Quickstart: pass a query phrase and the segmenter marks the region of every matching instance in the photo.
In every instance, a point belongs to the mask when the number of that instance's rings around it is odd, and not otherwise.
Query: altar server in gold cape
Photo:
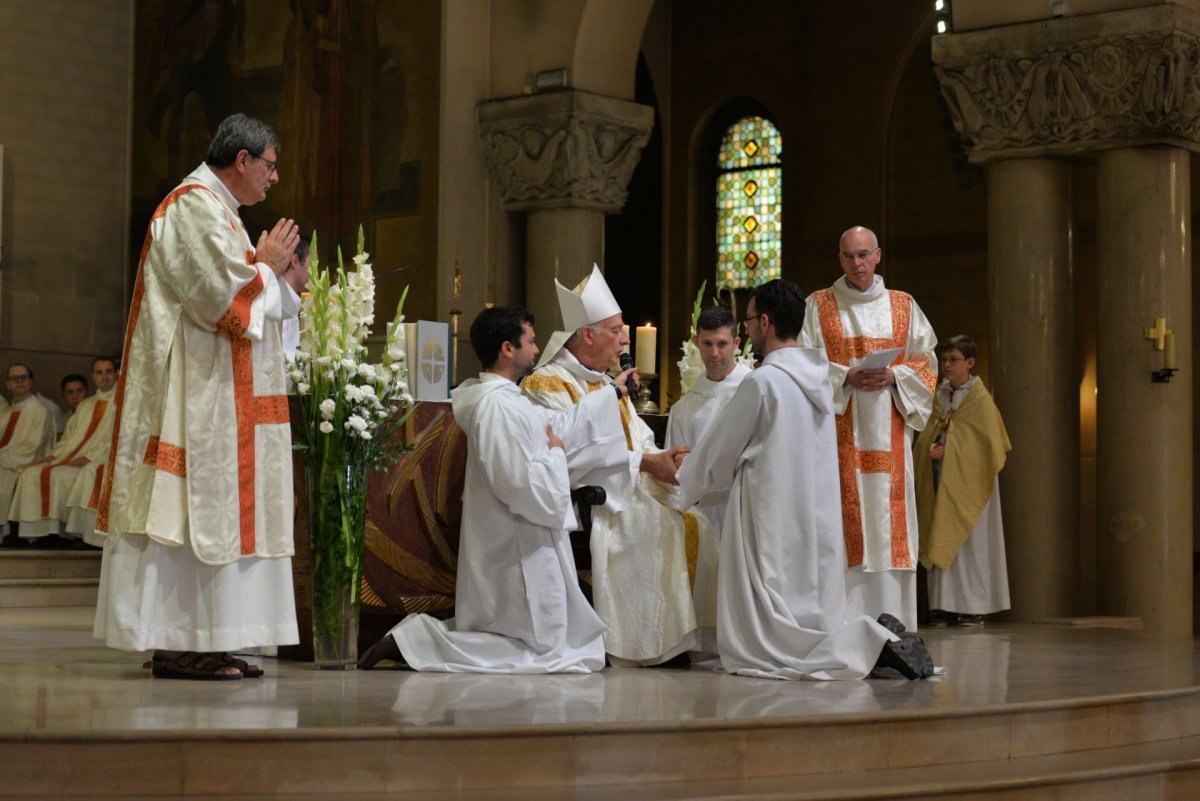
[[[254,243],[239,217],[238,206],[260,203],[277,180],[278,140],[267,125],[239,114],[221,122],[205,161],[162,201],[150,220],[133,293],[116,400],[113,442],[98,508],[96,528],[107,535],[94,634],[113,647],[129,650],[159,649],[151,663],[156,677],[237,679],[262,673],[227,653],[238,649],[298,642],[291,574],[293,502],[290,429],[281,346],[281,319],[288,313],[278,282],[299,237],[294,221],[281,220]]]
[[[8,514],[10,520],[20,522],[19,535],[26,540],[67,533],[64,528],[69,515],[69,501],[76,483],[83,477],[90,487],[97,468],[101,468],[107,459],[114,416],[113,396],[117,377],[115,360],[109,357],[98,357],[92,363],[92,376],[97,392],[81,401],[67,421],[63,434],[50,454],[22,471]],[[81,540],[80,534],[67,535],[72,539]]]
[[[921,530],[920,562],[928,569],[928,588],[931,625],[983,625],[983,616],[1010,608],[1010,602],[998,478],[1011,445],[999,412],[982,381],[972,373],[978,348],[972,339],[959,334],[940,343],[937,351],[944,379],[938,387],[931,421],[918,439],[913,452]]]
[[[916,573],[918,532],[911,449],[912,432],[923,429],[931,411],[936,378],[933,351],[937,341],[934,331],[914,299],[906,293],[887,289],[875,270],[882,256],[875,234],[862,226],[846,230],[839,242],[839,256],[844,275],[828,289],[817,291],[808,298],[800,346],[824,349],[830,362],[829,375],[837,417],[838,461],[847,562],[846,584],[848,615],[892,613],[909,629],[916,629],[917,593]],[[891,361],[877,367],[863,361],[876,351],[879,359],[892,354]]]
[[[618,665],[656,665],[690,651],[714,654],[717,544],[706,518],[692,510],[682,514],[671,507],[669,486],[674,484],[674,451],[661,451],[655,444],[653,432],[637,415],[627,397],[620,404],[628,454],[628,462],[615,468],[581,474],[572,470],[572,486],[599,485],[607,491],[607,502],[594,513],[591,537],[593,603],[608,630],[605,642],[611,663]],[[597,265],[591,274],[572,291],[555,281],[565,330],[553,335],[535,372],[522,383],[522,390],[534,403],[567,412],[591,392],[612,393],[613,380],[606,371],[618,364],[620,352],[629,340],[623,329],[622,314]]]

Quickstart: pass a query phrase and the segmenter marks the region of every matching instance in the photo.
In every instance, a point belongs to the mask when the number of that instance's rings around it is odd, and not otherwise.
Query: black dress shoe
[[[356,664],[357,670],[369,670],[374,668],[378,662],[387,659],[395,662],[403,667],[407,666],[399,649],[394,637],[389,634],[370,647],[359,659]]]
[[[878,620],[879,624],[898,636],[899,640],[885,642],[876,663],[870,675],[876,678],[897,678],[901,677],[912,680],[933,676],[934,670],[933,660],[920,637],[907,631],[901,622],[892,615],[886,613],[881,615]]]

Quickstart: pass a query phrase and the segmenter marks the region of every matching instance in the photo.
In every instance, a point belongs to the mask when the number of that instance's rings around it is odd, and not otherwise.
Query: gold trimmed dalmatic
[[[190,545],[200,562],[220,566],[248,556],[291,556],[293,503],[290,435],[278,321],[280,297],[273,271],[255,262],[253,246],[230,195],[212,171],[202,164],[159,205],[148,228],[135,284],[115,400],[116,410],[111,451],[97,505],[96,529],[103,533],[145,535],[164,545]]]
[[[591,539],[593,604],[607,628],[604,648],[616,661],[633,664],[657,664],[689,650],[715,651],[717,542],[706,519],[694,511],[683,513],[670,507],[668,490],[638,469],[641,453],[658,452],[651,429],[639,418],[626,397],[620,404],[621,418],[631,458],[629,464],[607,472],[571,476],[572,486],[588,484],[604,486],[609,501],[594,512]],[[569,351],[561,350],[550,363],[540,367],[521,384],[522,391],[535,404],[568,413],[583,396],[596,391],[612,392],[611,378],[582,366]]]

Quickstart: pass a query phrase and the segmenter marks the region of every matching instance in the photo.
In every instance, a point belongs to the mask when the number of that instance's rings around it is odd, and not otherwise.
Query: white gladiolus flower
[[[322,421],[318,427],[320,432],[324,434],[329,434],[334,430],[332,424],[328,421]]]
[[[320,403],[319,409],[323,417],[327,420],[331,419],[336,409],[336,403],[333,399],[327,398]]]
[[[372,439],[372,435],[370,431],[363,431],[359,432],[359,436],[364,440],[368,440]]]
[[[301,382],[296,385],[298,394],[302,396],[305,396],[309,394],[311,387],[306,383]]]
[[[346,427],[361,432],[366,430],[368,426],[367,422],[364,418],[357,414],[353,414],[346,420]]]

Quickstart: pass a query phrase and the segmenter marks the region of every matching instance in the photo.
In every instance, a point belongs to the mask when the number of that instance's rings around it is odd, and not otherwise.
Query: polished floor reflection
[[[589,726],[633,730],[756,719],[766,723],[813,716],[836,719],[971,713],[999,707],[1036,710],[1052,704],[1062,707],[1124,697],[1183,694],[1200,684],[1200,653],[1194,640],[1172,640],[1128,630],[1024,625],[990,625],[981,629],[947,629],[922,632],[938,665],[946,667],[947,675],[926,681],[788,682],[737,677],[700,669],[609,669],[599,674],[576,676],[488,676],[423,674],[387,669],[370,672],[319,672],[306,665],[263,659],[267,678],[232,682],[157,681],[140,668],[143,656],[109,650],[90,638],[91,609],[0,609],[0,720],[8,737],[102,736],[151,730],[246,730],[373,729],[468,727],[482,731],[502,727]]]

